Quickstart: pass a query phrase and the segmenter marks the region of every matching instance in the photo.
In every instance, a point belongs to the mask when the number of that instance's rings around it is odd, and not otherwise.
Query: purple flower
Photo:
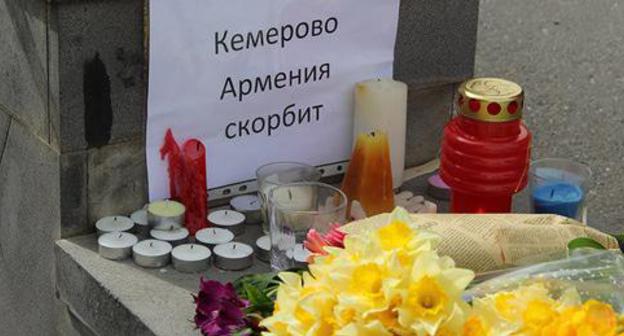
[[[208,280],[200,279],[200,290],[197,296],[194,296],[196,307],[196,314],[194,319],[197,326],[205,336],[228,336],[246,326],[245,314],[243,311],[249,304],[247,301],[240,299],[231,283],[224,285],[217,281]]]

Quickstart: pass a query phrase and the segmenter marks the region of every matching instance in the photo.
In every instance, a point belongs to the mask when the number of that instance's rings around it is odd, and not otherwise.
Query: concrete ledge
[[[125,263],[119,263],[103,259],[94,251],[71,241],[61,239],[56,245],[57,284],[61,300],[69,306],[70,310],[79,314],[79,318],[95,333],[102,336],[135,335],[158,335],[167,336],[200,334],[194,328],[191,320],[194,314],[194,306],[190,291],[154,277]],[[94,235],[91,239],[95,241]]]
[[[139,335],[173,336],[180,335],[199,335],[192,322],[195,308],[191,294],[198,292],[200,276],[224,282],[232,281],[245,274],[270,272],[269,264],[256,260],[251,268],[238,272],[225,272],[212,267],[203,274],[190,274],[177,272],[171,265],[160,269],[145,269],[135,265],[130,259],[120,262],[106,260],[97,254],[97,237],[93,234],[57,241],[55,248],[57,273],[57,285],[61,301],[65,303],[76,318],[95,334],[100,336]],[[245,233],[236,240],[252,244],[262,233],[260,226],[247,226]]]

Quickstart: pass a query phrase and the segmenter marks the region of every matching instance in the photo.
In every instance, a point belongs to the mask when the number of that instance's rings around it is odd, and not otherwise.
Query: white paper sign
[[[391,77],[400,0],[150,0],[150,45],[147,143],[147,158],[150,199],[169,196],[167,163],[161,160],[159,152],[166,132],[169,127],[180,143],[192,138],[198,138],[206,147],[208,189],[254,179],[256,168],[266,163],[280,161],[296,161],[319,165],[345,161],[350,157],[352,141],[352,100],[354,84],[362,80],[378,77]]]

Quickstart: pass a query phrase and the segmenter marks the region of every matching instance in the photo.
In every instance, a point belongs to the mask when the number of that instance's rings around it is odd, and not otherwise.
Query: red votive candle
[[[530,156],[531,134],[521,119],[523,106],[524,94],[520,86],[510,81],[494,78],[478,78],[466,81],[459,88],[458,104],[459,115],[449,122],[444,131],[441,155],[440,177],[451,187],[451,212],[456,213],[507,213],[511,211],[512,196],[526,186]]]

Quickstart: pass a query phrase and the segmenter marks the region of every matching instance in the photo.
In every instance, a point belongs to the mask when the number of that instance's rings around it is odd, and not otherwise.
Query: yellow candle
[[[394,196],[392,184],[392,176],[389,151],[388,138],[385,132],[376,131],[369,134],[359,134],[347,172],[344,179],[342,189],[349,201],[349,216],[351,208],[351,202],[358,201],[366,213],[367,216],[371,216],[392,211],[394,207]]]
[[[170,217],[177,216],[184,214],[185,210],[185,206],[177,201],[166,200],[162,200],[164,201],[159,201],[153,202],[148,205],[148,212],[158,216],[166,217]]]
[[[354,145],[360,133],[369,133],[377,130],[385,132],[389,138],[389,147],[394,189],[401,187],[405,162],[406,123],[408,88],[406,84],[392,79],[374,79],[358,83],[355,90],[354,135]]]

